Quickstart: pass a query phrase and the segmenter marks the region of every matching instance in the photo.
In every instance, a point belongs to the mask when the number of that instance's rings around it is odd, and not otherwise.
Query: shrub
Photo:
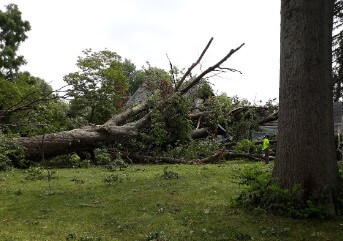
[[[108,176],[104,176],[106,177],[103,179],[104,182],[109,184],[110,183],[117,182],[121,182],[124,180],[120,177],[118,176],[120,175],[116,175],[112,174]]]
[[[25,158],[24,152],[14,143],[12,138],[5,135],[0,132],[0,171],[6,170],[11,167],[22,168],[26,168],[28,167],[30,163]]]
[[[239,184],[244,185],[245,189],[235,198],[234,203],[239,206],[245,209],[252,210],[256,208],[274,212],[297,218],[326,218],[328,214],[328,207],[322,204],[323,196],[319,193],[317,196],[310,199],[304,199],[304,192],[302,188],[296,185],[289,189],[282,188],[274,183],[272,181],[271,170],[271,166],[267,166],[260,164],[259,165],[249,166],[239,171],[237,175],[240,181]]]
[[[234,148],[235,151],[239,153],[255,153],[257,149],[255,146],[255,143],[248,140],[249,139],[244,139],[238,142],[237,142]]]
[[[195,159],[199,159],[206,158],[210,156],[219,151],[221,146],[219,141],[215,139],[207,139],[203,140],[190,140],[188,143],[184,144],[180,144],[174,148],[170,148],[167,153],[168,156],[175,158],[182,158],[190,160]]]
[[[46,167],[65,168],[69,168],[82,167],[83,164],[82,163],[86,160],[82,161],[81,159],[76,153],[73,153],[69,154],[61,155],[45,160],[45,162],[41,164],[44,165]]]
[[[146,233],[144,240],[145,241],[167,241],[167,239],[164,233],[162,232],[151,232],[147,234]]]
[[[169,171],[168,168],[169,167],[165,167],[163,171],[162,177],[165,179],[178,179],[180,177],[178,173],[173,171]]]
[[[47,178],[46,173],[45,175],[44,170],[39,167],[31,167],[26,171],[28,175],[24,178],[27,180],[31,180],[32,181],[37,180],[41,180]]]
[[[94,151],[96,162],[100,165],[106,165],[111,164],[112,159],[111,156],[106,149],[102,148],[102,149],[100,148],[96,148]]]

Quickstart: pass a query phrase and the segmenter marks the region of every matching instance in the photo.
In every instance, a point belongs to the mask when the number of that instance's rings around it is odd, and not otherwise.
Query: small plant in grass
[[[77,238],[76,234],[72,233],[68,233],[66,237],[66,241],[99,241],[104,240],[100,237],[94,237],[82,236],[78,238]]]
[[[55,193],[52,190],[51,183],[52,179],[57,178],[54,176],[56,173],[57,172],[49,169],[45,172],[47,172],[47,178],[49,190],[48,189],[48,194],[51,195]]]
[[[43,169],[39,167],[31,167],[25,172],[27,172],[27,176],[24,178],[27,180],[35,181],[36,180],[42,180],[46,178],[47,177],[46,174],[45,174]]]
[[[145,241],[166,241],[168,240],[164,234],[163,232],[151,232],[147,234],[146,233],[144,240]]]
[[[120,170],[124,169],[128,167],[128,164],[122,159],[121,155],[122,154],[118,152],[116,155],[116,158],[113,160],[107,165],[104,167],[109,171],[114,171],[118,169]]]
[[[168,167],[165,167],[163,171],[162,177],[165,179],[177,179],[181,176],[176,172],[168,170]]]
[[[88,159],[81,159],[81,157],[76,153],[72,153],[74,154],[70,155],[68,159],[69,159],[68,162],[72,164],[73,167],[88,168],[91,166],[91,161]]]
[[[47,159],[42,163],[45,167],[54,168],[75,168],[82,167],[82,164],[83,162],[80,157],[75,153],[71,153],[73,154],[69,154],[61,155]]]
[[[14,192],[14,194],[18,196],[23,194],[23,191],[20,189]]]
[[[328,207],[320,203],[323,199],[323,195],[319,192],[317,196],[310,199],[304,200],[304,191],[301,187],[296,185],[288,189],[283,188],[272,182],[271,166],[266,166],[261,164],[261,165],[248,166],[238,172],[239,183],[246,188],[236,197],[234,203],[240,207],[250,210],[253,210],[257,208],[297,218],[326,218],[328,214]]]
[[[104,177],[103,181],[108,184],[117,182],[121,182],[124,180],[117,174],[110,174],[112,175],[105,176],[105,179]]]
[[[89,237],[85,236],[87,237],[81,237],[77,240],[80,241],[100,241],[104,240],[100,237]]]
[[[85,160],[81,160],[79,166],[81,168],[89,168],[91,165],[91,161],[88,159],[83,159]]]
[[[71,180],[71,181],[76,183],[77,184],[83,184],[86,182],[82,179],[78,179],[80,178],[73,177]]]
[[[42,180],[46,179],[48,183],[48,194],[51,195],[55,193],[52,190],[51,183],[52,179],[54,179],[56,178],[55,173],[56,175],[56,171],[49,169],[45,170],[39,167],[31,167],[26,171],[28,175],[24,178],[27,180],[33,181]]]

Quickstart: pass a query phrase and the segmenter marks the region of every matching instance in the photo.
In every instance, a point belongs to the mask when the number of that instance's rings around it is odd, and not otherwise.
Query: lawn
[[[343,217],[330,220],[297,220],[264,213],[258,210],[248,213],[233,207],[229,202],[239,191],[240,187],[234,177],[238,169],[257,164],[240,161],[218,165],[134,165],[122,170],[111,172],[103,168],[71,169],[57,169],[50,182],[45,178],[41,180],[29,180],[39,177],[39,173],[29,173],[28,171],[16,170],[0,173],[0,240],[106,240],[142,241],[147,240],[183,240],[209,241],[222,240],[268,240],[272,241],[317,240],[329,240],[336,241],[343,240]],[[166,179],[162,176],[166,167],[180,176],[175,179]],[[170,172],[166,177],[174,177]]]

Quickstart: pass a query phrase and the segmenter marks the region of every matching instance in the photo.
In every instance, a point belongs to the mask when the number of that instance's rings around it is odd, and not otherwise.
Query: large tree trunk
[[[339,184],[338,169],[335,157],[333,124],[332,101],[331,60],[331,39],[333,8],[333,0],[319,0],[315,1],[303,0],[281,0],[281,45],[279,111],[277,157],[272,175],[280,185],[287,188],[297,184],[301,185],[305,191],[305,199],[324,191],[326,192],[326,204],[330,204],[332,210]]]
[[[42,135],[28,138],[29,137],[17,138],[16,143],[25,149],[25,154],[31,159],[40,160],[44,157],[48,157],[80,151],[83,151],[102,146],[108,143],[118,142],[131,139],[137,137],[137,129],[133,126],[114,126],[109,129],[104,128],[104,126],[87,126],[82,128],[69,131],[65,131],[53,134]]]

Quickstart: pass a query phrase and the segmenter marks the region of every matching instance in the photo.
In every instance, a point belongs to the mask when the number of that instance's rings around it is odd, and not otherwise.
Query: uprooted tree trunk
[[[149,104],[146,101],[138,105],[130,108],[114,116],[103,125],[86,126],[82,128],[50,134],[42,135],[31,137],[22,137],[15,140],[18,145],[22,147],[29,158],[39,160],[43,157],[52,157],[58,155],[79,151],[83,151],[102,146],[102,145],[112,143],[118,143],[137,138],[141,128],[148,126],[150,122]],[[184,84],[187,77],[189,77],[192,71],[200,62],[212,42],[212,37],[195,63],[190,66],[175,87],[175,91],[182,95],[185,94],[195,86],[207,75],[212,72],[225,70],[234,71],[233,69],[220,67],[221,65],[244,45],[244,43],[235,49],[233,49],[218,62],[204,71],[197,77]],[[208,131],[207,127],[194,130],[191,136],[197,138],[205,136]],[[135,120],[130,122],[128,120]]]

